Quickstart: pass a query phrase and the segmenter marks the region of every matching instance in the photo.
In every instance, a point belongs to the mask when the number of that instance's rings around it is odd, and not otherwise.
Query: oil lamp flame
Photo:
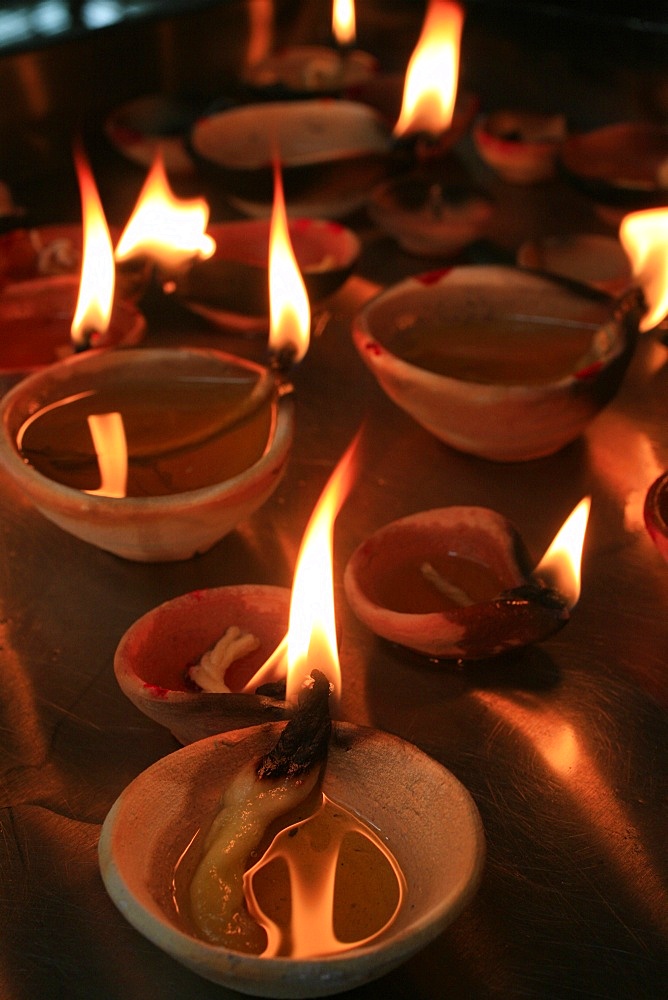
[[[167,273],[177,271],[194,258],[206,259],[212,256],[216,248],[214,239],[205,232],[209,218],[209,208],[204,198],[179,199],[172,193],[165,170],[162,155],[158,152],[140,193],[134,210],[118,242],[115,253],[116,260],[120,263],[136,256],[146,256],[157,261]]]
[[[354,456],[357,442],[356,438],[341,459],[331,476],[309,520],[298,556],[292,590],[287,641],[287,700],[293,704],[297,703],[299,691],[312,670],[316,668],[326,675],[333,688],[333,698],[340,697],[341,682],[335,619],[332,546],[334,522],[351,486],[354,473]]]
[[[79,293],[71,328],[72,342],[79,348],[86,347],[91,333],[103,334],[108,328],[112,309],[115,287],[115,269],[112,242],[102,206],[89,163],[81,148],[75,148],[74,157],[82,203],[84,240],[82,266]]]
[[[619,233],[620,240],[631,262],[633,273],[642,289],[647,306],[647,310],[639,325],[641,331],[648,331],[658,325],[668,313],[668,207],[663,207],[634,212],[624,217],[621,223]]]
[[[280,168],[277,163],[274,168],[274,199],[270,230],[269,265],[270,332],[269,337],[269,349],[275,354],[285,352],[290,353],[292,361],[300,361],[307,352],[310,338],[310,306],[306,289],[290,240],[284,194]]]
[[[311,816],[284,829],[276,836],[263,856],[244,876],[244,893],[250,913],[267,932],[267,944],[262,957],[289,956],[295,960],[342,952],[364,945],[379,936],[394,920],[401,907],[405,892],[405,878],[398,864],[380,837],[348,810],[336,803],[334,814],[336,821],[331,829],[324,824],[324,810],[331,801],[323,794],[321,808]],[[373,931],[357,940],[342,942],[335,933],[335,901],[337,868],[343,841],[351,832],[363,836],[382,854],[392,870],[395,882],[396,903]],[[288,872],[290,896],[290,915],[287,927],[283,927],[264,912],[254,885],[255,876],[270,863],[280,859],[285,863]],[[297,840],[299,849],[293,849]]]
[[[345,47],[354,45],[356,40],[356,24],[355,5],[354,0],[334,0],[332,10],[332,30],[334,37],[339,45]]]
[[[92,495],[97,495],[115,498],[122,498],[126,496],[127,486],[127,445],[122,417],[117,411],[103,414],[90,414],[87,419],[97,458],[100,474],[100,485],[99,489],[84,491]]]
[[[577,603],[580,595],[582,553],[591,504],[591,497],[584,497],[566,520],[557,534],[534,572],[544,583],[559,592],[565,599],[568,609],[572,610]]]
[[[463,8],[450,0],[430,0],[426,13],[422,31],[407,67],[401,112],[393,131],[396,137],[417,132],[426,132],[436,137],[449,128],[452,122],[458,85],[460,46],[464,17]]]

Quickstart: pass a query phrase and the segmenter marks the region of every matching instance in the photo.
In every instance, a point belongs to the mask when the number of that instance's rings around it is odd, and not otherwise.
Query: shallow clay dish
[[[209,226],[208,232],[216,240],[216,253],[206,261],[197,261],[176,280],[175,292],[193,310],[224,326],[251,330],[267,328],[269,307],[268,288],[269,220],[256,219],[239,221]],[[338,289],[351,273],[360,251],[360,242],[353,232],[336,222],[313,219],[295,219],[289,221],[289,234],[295,256],[304,280],[311,304],[316,304]]]
[[[550,273],[593,286],[614,296],[622,294],[631,284],[632,274],[629,260],[618,238],[603,235],[582,233],[540,238],[525,242],[518,250],[517,263],[521,266]]]
[[[522,590],[531,580],[531,562],[518,531],[506,518],[487,508],[458,506],[425,511],[390,523],[365,540],[352,555],[345,570],[344,583],[347,599],[358,618],[378,636],[433,657],[470,660],[493,656],[546,638],[564,626],[570,617],[564,602],[550,600],[544,590]]]
[[[111,144],[127,158],[144,167],[150,167],[159,151],[163,154],[163,161],[168,172],[183,174],[193,172],[194,164],[186,148],[186,138],[195,116],[195,109],[184,102],[158,95],[147,95],[129,101],[112,112],[105,121],[104,130]]]
[[[90,350],[36,372],[10,390],[0,405],[0,469],[46,518],[74,536],[127,559],[146,562],[185,559],[207,550],[268,499],[280,480],[291,447],[294,423],[293,403],[288,396],[277,397],[273,376],[265,368],[219,351],[189,349],[131,349],[120,351]],[[165,495],[114,497],[94,495],[45,475],[23,459],[17,444],[17,435],[29,417],[52,403],[80,393],[86,395],[93,387],[127,391],[133,380],[140,389],[148,383],[162,386],[178,379],[221,382],[249,388],[237,422],[228,429],[232,434],[251,424],[255,458],[250,465],[216,483]],[[209,475],[207,461],[186,463],[187,475]],[[151,436],[155,414],[146,420],[144,432]],[[202,449],[216,435],[201,437]]]
[[[590,287],[515,268],[485,265],[456,267],[407,279],[385,290],[365,304],[353,320],[353,338],[358,351],[388,396],[437,438],[466,453],[501,461],[529,460],[555,452],[579,436],[599,410],[615,395],[635,347],[639,314],[635,299],[623,308],[607,296]]]
[[[383,177],[387,169],[390,141],[388,130],[378,113],[358,102],[314,99],[306,101],[281,101],[237,107],[201,118],[191,132],[191,146],[202,170],[221,183],[230,201],[241,210],[252,216],[266,216],[271,213],[274,192],[273,161],[277,155],[280,160],[287,210],[292,217],[338,218],[363,204],[371,187]]]
[[[473,132],[474,143],[481,158],[507,182],[519,184],[532,184],[550,179],[555,173],[558,151],[566,136],[566,123],[563,115],[546,115],[508,110],[503,110],[481,116],[474,125]]]
[[[115,654],[114,669],[119,686],[134,705],[147,716],[168,728],[180,742],[186,744],[214,734],[287,717],[287,708],[283,701],[263,695],[232,693],[213,693],[200,690],[187,678],[188,668],[199,661],[205,652],[214,646],[229,627],[235,626],[254,635],[260,642],[258,649],[231,665],[226,676],[226,683],[238,691],[274,651],[287,631],[290,591],[286,588],[255,585],[239,585],[190,592],[160,605],[137,620],[122,637]]]
[[[199,827],[210,822],[218,807],[222,788],[240,769],[272,748],[283,724],[275,723],[201,740],[160,760],[132,782],[115,803],[103,825],[99,846],[100,867],[107,891],[125,918],[146,937],[178,961],[205,978],[239,992],[260,996],[296,998],[326,996],[349,990],[383,976],[436,938],[470,901],[480,880],[485,848],[480,816],[468,792],[447,770],[412,745],[387,734],[342,723],[335,725],[322,789],[330,798],[355,812],[375,828],[399,862],[407,882],[407,897],[395,921],[378,939],[343,953],[313,959],[268,958],[246,955],[206,943],[193,935],[176,912],[171,889],[176,865]]]
[[[644,508],[644,518],[647,529],[658,550],[666,561],[668,561],[668,471],[661,476],[650,486],[646,498]]]

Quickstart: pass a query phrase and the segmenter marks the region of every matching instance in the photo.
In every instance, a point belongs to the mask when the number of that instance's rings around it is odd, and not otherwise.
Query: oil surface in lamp
[[[24,423],[16,440],[23,458],[43,475],[72,488],[94,492],[100,485],[99,463],[87,420],[92,415],[114,412],[121,413],[127,444],[127,496],[158,496],[194,490],[225,481],[248,468],[262,456],[269,442],[273,424],[273,398],[265,393],[255,393],[258,378],[252,374],[212,375],[206,379],[162,372],[160,380],[133,380],[127,384],[122,379],[87,391],[79,392],[46,405]]]

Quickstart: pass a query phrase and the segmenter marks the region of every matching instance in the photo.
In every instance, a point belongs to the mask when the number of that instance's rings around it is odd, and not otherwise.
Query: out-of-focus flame
[[[354,0],[333,0],[332,15],[332,30],[334,37],[339,45],[344,46],[349,46],[354,45],[356,38],[356,25],[355,4]]]
[[[115,286],[115,269],[112,242],[102,206],[90,166],[82,149],[78,147],[73,151],[81,196],[83,216],[83,255],[79,293],[71,328],[71,337],[75,345],[86,346],[91,333],[104,333],[108,327],[112,309]]]
[[[122,417],[118,411],[104,414],[90,414],[87,419],[97,458],[100,474],[100,485],[99,489],[84,491],[90,494],[118,498],[126,497],[127,484],[127,445]]]
[[[286,351],[293,353],[293,361],[299,361],[304,357],[309,347],[311,314],[307,292],[290,240],[281,171],[277,162],[274,167],[274,199],[270,230],[269,263],[269,285],[270,319],[269,349],[276,354]]]
[[[639,324],[641,331],[647,331],[658,325],[668,313],[668,207],[662,207],[630,213],[622,220],[619,232],[620,240],[631,263],[634,277],[642,289],[647,307],[647,311]]]
[[[592,498],[584,497],[572,512],[562,526],[535,570],[534,575],[553,588],[563,596],[570,611],[576,604],[580,595],[582,554]]]
[[[140,193],[134,210],[118,242],[115,253],[116,260],[120,263],[136,256],[146,256],[157,262],[167,273],[176,271],[194,258],[206,259],[212,256],[216,248],[214,239],[205,232],[209,218],[209,208],[204,198],[180,199],[173,194],[165,171],[162,154],[158,152]]]
[[[312,669],[316,668],[326,675],[332,686],[334,699],[340,696],[341,685],[334,603],[332,546],[334,522],[351,486],[354,474],[354,455],[357,442],[356,438],[338,463],[315,507],[307,526],[298,555],[292,590],[287,643],[287,701],[297,704],[299,691]]]
[[[397,862],[380,837],[352,813],[337,803],[329,826],[325,821],[325,806],[332,803],[324,794],[322,807],[310,817],[285,828],[276,836],[263,856],[244,876],[244,893],[250,913],[267,932],[268,943],[262,957],[287,956],[297,959],[342,952],[367,943],[383,932],[394,920],[402,904],[405,892],[405,878]],[[392,869],[396,883],[397,903],[382,924],[360,940],[342,942],[336,937],[334,925],[336,872],[343,840],[350,833],[361,834],[384,856]],[[290,914],[288,926],[283,928],[264,913],[254,887],[254,878],[267,864],[281,858],[287,866],[290,891]]]
[[[430,0],[426,13],[422,31],[407,67],[401,112],[393,131],[396,137],[415,132],[426,132],[436,137],[449,128],[452,122],[457,92],[459,72],[460,42],[465,14],[459,4],[448,0]]]

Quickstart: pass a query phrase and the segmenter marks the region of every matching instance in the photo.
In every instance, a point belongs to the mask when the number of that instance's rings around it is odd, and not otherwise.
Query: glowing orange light
[[[116,260],[121,262],[136,256],[147,256],[160,264],[166,272],[174,272],[194,258],[206,259],[214,254],[216,247],[215,241],[205,231],[208,224],[209,208],[204,198],[178,199],[171,190],[165,170],[162,155],[158,152],[142,189],[134,210],[121,236],[115,251]]]
[[[420,37],[407,67],[401,111],[393,133],[399,136],[414,132],[426,132],[436,136],[448,129],[452,121],[458,85],[460,46],[464,17],[463,9],[456,3],[445,0],[430,0]]]
[[[117,411],[109,413],[89,415],[87,419],[100,470],[100,485],[99,489],[84,491],[90,494],[118,498],[126,497],[127,473],[127,445],[122,417]]]
[[[383,932],[395,919],[401,907],[405,892],[405,878],[395,859],[380,837],[354,814],[337,803],[335,807],[333,829],[324,824],[324,810],[329,800],[323,795],[322,807],[311,816],[287,827],[278,833],[261,859],[243,875],[244,893],[251,916],[266,930],[268,942],[262,956],[268,958],[287,955],[292,958],[306,958],[341,952],[366,944]],[[343,840],[350,832],[362,835],[384,856],[394,872],[397,902],[387,920],[372,933],[360,940],[342,942],[336,936],[334,926],[336,872]],[[289,927],[284,929],[264,914],[253,884],[254,876],[269,863],[281,858],[288,869],[290,892],[290,911]],[[299,832],[299,850],[294,849],[296,832]]]
[[[335,468],[311,516],[299,551],[292,589],[287,644],[287,700],[296,704],[299,691],[312,669],[316,668],[326,675],[332,686],[334,699],[339,697],[341,686],[334,604],[332,546],[334,522],[350,488],[354,472],[353,458],[356,446],[355,440]]]
[[[356,39],[356,24],[355,5],[354,0],[334,0],[332,11],[332,29],[334,37],[339,45],[344,46],[349,46],[354,44]]]
[[[83,215],[83,255],[79,293],[71,328],[71,338],[76,345],[86,346],[90,333],[104,333],[108,327],[112,309],[115,286],[115,270],[112,243],[101,202],[87,158],[81,149],[77,148],[74,153],[75,164],[81,195]]]
[[[664,207],[635,212],[625,216],[621,223],[619,233],[620,240],[631,262],[634,277],[642,288],[647,306],[647,310],[640,323],[640,331],[647,331],[658,325],[668,313],[668,208]]]
[[[592,498],[586,496],[576,507],[564,523],[533,573],[556,590],[565,598],[569,609],[574,607],[580,597],[582,553]]]
[[[274,199],[270,229],[269,270],[270,327],[269,346],[273,352],[294,351],[294,361],[300,361],[307,352],[310,338],[310,306],[306,289],[290,240],[280,166],[276,165],[274,169]]]

